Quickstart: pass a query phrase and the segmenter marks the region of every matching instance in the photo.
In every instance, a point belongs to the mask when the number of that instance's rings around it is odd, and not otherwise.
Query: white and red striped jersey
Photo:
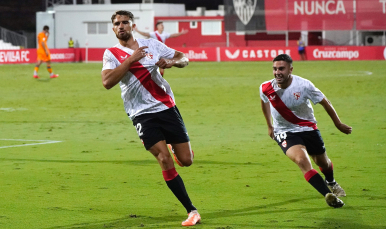
[[[314,116],[314,112],[310,100],[315,104],[319,103],[326,96],[317,88],[314,85],[311,81],[295,75],[292,75],[293,78],[290,86],[285,89],[281,89],[277,84],[275,78],[260,85],[260,96],[263,102],[266,103],[270,102],[270,109],[273,120],[274,133],[289,132],[296,132],[309,131],[317,129],[316,120]]]
[[[156,113],[170,108],[175,106],[174,95],[168,82],[163,78],[159,72],[159,68],[155,64],[161,58],[169,59],[174,57],[175,50],[168,47],[159,41],[152,39],[136,39],[140,47],[147,46],[146,52],[146,56],[139,61],[134,63],[119,83],[121,90],[121,96],[123,100],[126,113],[129,115],[130,119],[134,119],[136,116],[147,113]],[[102,71],[108,69],[115,69],[135,51],[119,44],[118,44],[113,47],[105,50],[103,58],[103,66]]]
[[[153,32],[149,32],[150,37],[159,41],[163,43],[165,43],[166,39],[168,39],[170,37],[170,33],[164,32],[164,31],[161,33],[157,32],[159,31],[155,31]]]

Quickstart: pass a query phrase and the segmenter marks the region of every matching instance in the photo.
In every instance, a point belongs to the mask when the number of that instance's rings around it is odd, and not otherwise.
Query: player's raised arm
[[[135,27],[134,30],[138,33],[145,37],[149,38],[150,37],[150,33],[146,32],[143,32],[137,29],[139,28]]]
[[[322,101],[320,103],[324,108],[333,121],[336,127],[342,132],[346,134],[350,134],[352,131],[352,127],[349,126],[341,122],[337,114],[330,101],[329,101],[325,96]]]
[[[120,65],[116,68],[114,69],[109,69],[103,70],[101,74],[103,86],[107,89],[110,89],[116,85],[122,79],[129,69],[131,65],[135,62],[139,61],[141,59],[146,56],[146,51],[145,53],[144,49],[148,48],[146,45],[135,50],[132,55],[128,58]]]
[[[160,66],[159,67],[164,69],[167,68],[175,67],[182,68],[188,65],[189,64],[189,60],[185,55],[184,53],[177,51],[176,50],[174,56],[172,59],[168,59],[162,58],[154,65]]]
[[[176,33],[171,34],[169,38],[172,38],[180,36],[185,34],[189,32],[189,30],[183,29],[180,31],[182,32]]]

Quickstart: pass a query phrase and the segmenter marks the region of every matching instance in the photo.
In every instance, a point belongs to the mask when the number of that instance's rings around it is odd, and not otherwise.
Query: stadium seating
[[[20,48],[20,46],[14,46],[10,43],[7,43],[2,40],[0,40],[0,50],[19,50]]]

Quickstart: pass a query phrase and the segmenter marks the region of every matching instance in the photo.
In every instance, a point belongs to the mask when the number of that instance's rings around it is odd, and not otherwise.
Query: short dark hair
[[[43,30],[49,30],[49,26],[45,25],[43,28]]]
[[[164,23],[162,21],[158,21],[156,24],[156,27],[160,24]]]
[[[119,10],[117,11],[112,15],[111,20],[113,24],[115,18],[116,18],[117,15],[124,15],[129,17],[131,21],[132,20],[134,23],[134,15],[129,11],[123,10]]]
[[[273,62],[280,61],[284,61],[291,65],[293,62],[292,58],[287,54],[281,54],[279,55],[273,59]]]

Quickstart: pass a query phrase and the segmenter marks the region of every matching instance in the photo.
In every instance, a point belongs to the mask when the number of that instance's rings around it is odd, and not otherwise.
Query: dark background
[[[46,11],[46,0],[0,0],[0,26],[13,31],[21,33],[26,32],[35,32],[36,20],[36,12],[42,11]],[[207,10],[214,10],[218,9],[218,5],[222,5],[224,0],[154,0],[154,3],[184,3],[186,7],[186,10],[196,10],[197,7],[206,7]],[[142,0],[111,0],[111,4],[134,3],[142,3]],[[93,4],[97,4],[99,0],[93,0]],[[81,0],[77,0],[77,3],[80,4],[84,1]],[[71,3],[73,1],[67,0]]]

